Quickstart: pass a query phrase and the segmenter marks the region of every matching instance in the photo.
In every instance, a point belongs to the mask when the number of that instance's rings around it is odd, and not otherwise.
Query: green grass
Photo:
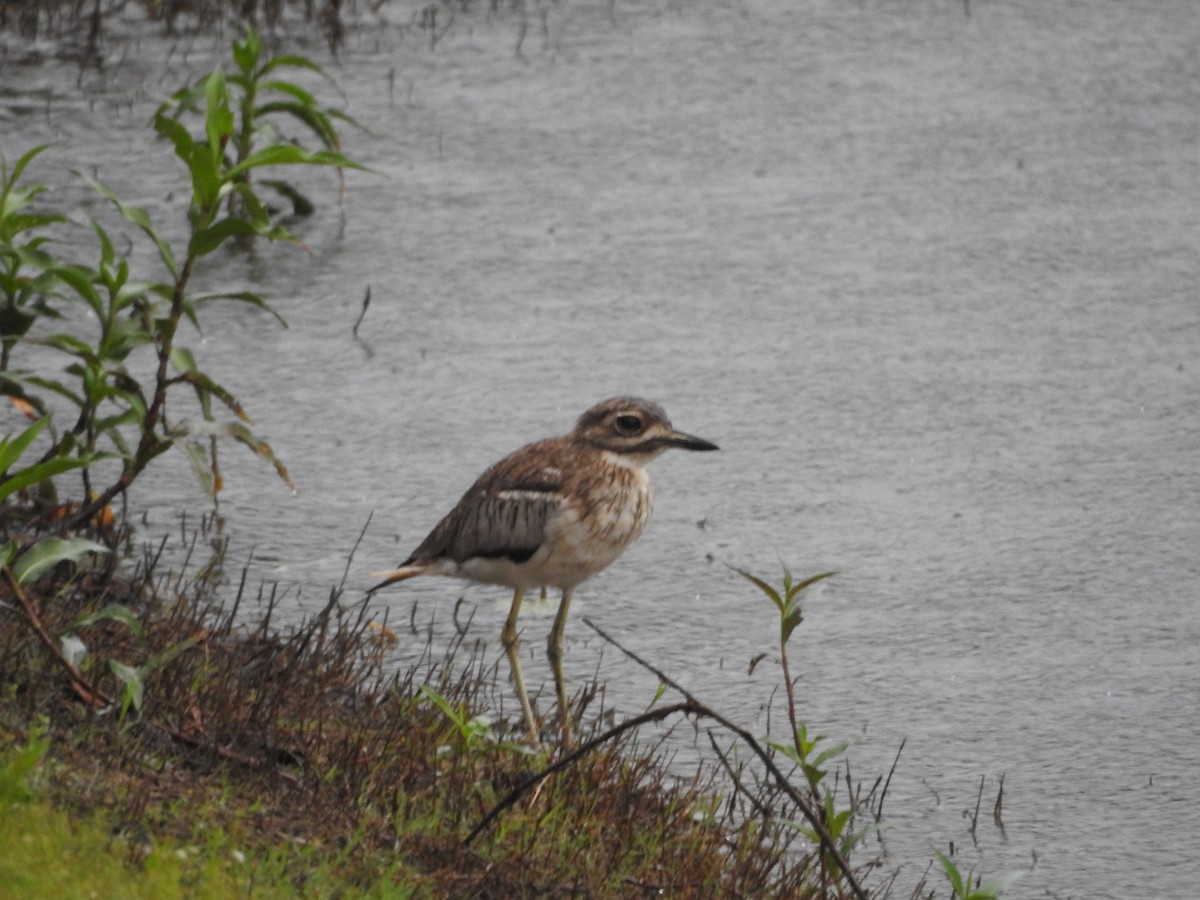
[[[174,805],[175,814],[187,817],[191,840],[180,840],[162,828],[122,825],[106,810],[77,813],[50,801],[38,787],[0,797],[0,868],[0,900],[34,897],[131,899],[142,898],[266,898],[302,896],[329,897],[340,896],[398,898],[417,896],[416,879],[396,864],[384,862],[366,879],[361,869],[348,875],[344,855],[321,845],[309,846],[282,841],[266,844],[214,825],[208,817],[218,810]],[[31,774],[33,781],[46,782],[58,765],[40,762]],[[11,749],[0,754],[0,773],[21,757],[23,749]],[[219,801],[225,812],[238,807],[238,801],[229,793]]]

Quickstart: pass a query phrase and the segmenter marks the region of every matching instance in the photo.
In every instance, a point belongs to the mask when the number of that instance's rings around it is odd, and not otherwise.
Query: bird
[[[668,449],[717,451],[716,443],[675,429],[661,406],[648,400],[623,395],[602,401],[582,414],[569,434],[527,444],[488,468],[398,568],[371,574],[383,580],[370,589],[369,594],[397,582],[424,575],[448,576],[513,589],[513,597],[501,636],[529,740],[538,744],[540,730],[525,688],[519,655],[518,616],[526,591],[553,588],[562,593],[548,641],[548,655],[554,675],[560,727],[565,738],[569,733],[569,704],[562,668],[564,631],[574,589],[610,565],[641,534],[652,512],[652,491],[645,465]]]

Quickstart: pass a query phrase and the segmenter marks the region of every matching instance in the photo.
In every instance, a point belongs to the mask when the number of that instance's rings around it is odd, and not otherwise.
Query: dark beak
[[[694,451],[715,451],[719,449],[716,444],[696,436],[676,431],[662,438],[662,443],[669,447],[679,448]]]

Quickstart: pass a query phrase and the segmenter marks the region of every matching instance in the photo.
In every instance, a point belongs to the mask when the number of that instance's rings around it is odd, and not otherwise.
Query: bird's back
[[[652,511],[650,484],[644,467],[604,450],[562,437],[526,445],[486,470],[404,564],[484,582],[526,588],[546,586],[570,589],[608,566],[641,533]]]

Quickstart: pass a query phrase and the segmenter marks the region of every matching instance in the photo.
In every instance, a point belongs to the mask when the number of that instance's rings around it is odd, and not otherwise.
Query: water
[[[791,646],[803,714],[820,732],[849,740],[857,778],[886,772],[903,737],[908,740],[889,793],[886,845],[911,885],[934,846],[973,849],[964,816],[986,778],[977,850],[987,874],[1026,869],[1014,897],[1189,897],[1197,878],[1200,577],[1200,198],[1200,23],[1190,2],[978,3],[862,3],[706,2],[576,5],[551,9],[547,42],[535,27],[515,57],[516,21],[464,14],[434,50],[397,6],[390,22],[353,35],[340,63],[323,57],[370,133],[347,132],[348,151],[374,171],[348,174],[344,224],[330,204],[332,178],[314,178],[321,214],[300,226],[312,255],[272,247],[251,263],[222,258],[200,274],[212,285],[250,284],[275,298],[288,330],[247,309],[214,309],[199,355],[243,400],[302,490],[293,498],[265,467],[231,446],[223,452],[228,488],[221,502],[237,559],[255,551],[260,574],[288,585],[297,612],[322,602],[369,514],[375,515],[349,574],[353,587],[402,559],[487,464],[525,441],[567,430],[579,412],[602,397],[630,391],[662,401],[679,427],[721,443],[720,455],[671,454],[655,463],[656,520],[623,559],[580,591],[568,635],[568,675],[577,685],[598,669],[618,707],[637,711],[654,695],[653,680],[603,645],[580,621],[584,615],[758,733],[779,675],[772,655],[749,676],[749,659],[775,646],[771,607],[721,562],[763,573],[839,571],[809,611]],[[92,170],[165,216],[175,173],[139,131],[160,95],[167,44],[144,38],[103,76],[60,65],[3,68],[4,153],[56,137],[42,176],[65,182],[69,168]],[[481,635],[498,635],[507,600],[499,591],[434,581],[404,585],[378,604],[449,634],[452,601],[465,592]],[[154,530],[197,499],[182,464],[151,473],[132,495]],[[527,619],[528,681],[549,678],[540,650],[549,619]],[[203,40],[171,56],[176,78],[208,68]],[[1004,775],[1004,833],[990,823],[999,776]],[[368,285],[373,295],[357,343],[350,333]],[[86,188],[64,193],[90,209]]]

